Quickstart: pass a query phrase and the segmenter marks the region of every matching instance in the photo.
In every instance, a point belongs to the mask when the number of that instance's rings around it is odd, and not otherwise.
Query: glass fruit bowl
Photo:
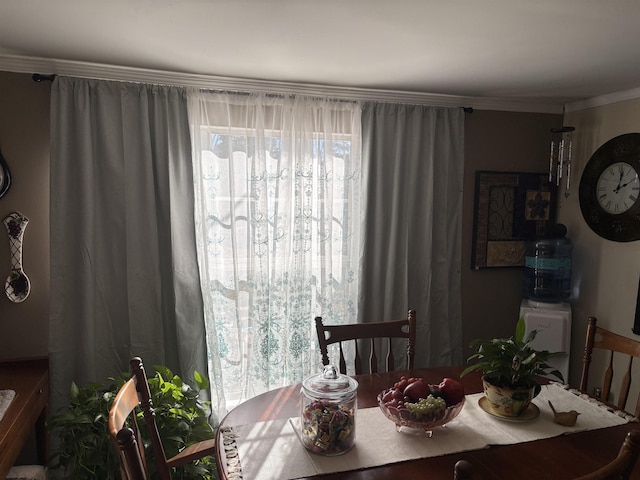
[[[383,396],[391,389],[387,389],[379,393],[377,397],[379,407],[385,416],[390,420],[395,423],[397,432],[401,432],[404,428],[411,429],[416,433],[425,432],[430,438],[433,429],[443,426],[458,416],[462,410],[465,402],[464,397],[461,402],[455,405],[448,406],[443,410],[439,411],[434,414],[424,414],[419,416],[405,408],[399,409],[396,407],[386,405],[382,400]]]

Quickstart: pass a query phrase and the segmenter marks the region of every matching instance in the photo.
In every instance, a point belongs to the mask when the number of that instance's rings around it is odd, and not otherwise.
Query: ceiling
[[[497,99],[559,105],[640,88],[640,2],[635,0],[314,0],[4,0],[0,2],[0,69],[17,71],[41,63],[51,70],[38,73],[64,73],[90,65],[111,66],[114,72],[132,68],[174,73],[180,78],[248,80],[322,86],[463,97]]]

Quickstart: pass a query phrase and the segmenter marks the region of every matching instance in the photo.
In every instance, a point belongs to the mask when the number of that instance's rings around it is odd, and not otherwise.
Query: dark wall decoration
[[[637,298],[635,316],[634,324],[632,330],[633,334],[640,335],[640,280],[639,282]]]
[[[2,198],[6,193],[11,185],[11,177],[9,168],[0,151],[0,198]]]
[[[525,173],[478,171],[476,175],[472,262],[472,269],[503,267],[522,267],[524,263],[526,241],[545,234],[555,223],[556,197],[556,186],[549,183],[548,173]]]

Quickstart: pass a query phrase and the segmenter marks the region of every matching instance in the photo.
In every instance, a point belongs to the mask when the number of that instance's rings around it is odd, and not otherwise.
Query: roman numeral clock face
[[[616,162],[602,172],[597,183],[597,199],[602,209],[611,214],[621,214],[629,210],[637,201],[640,188],[638,174],[632,166],[625,162]]]
[[[581,211],[586,222],[595,233],[609,240],[621,242],[640,240],[640,133],[630,133],[613,138],[600,147],[593,155],[585,167],[580,183],[579,194]]]

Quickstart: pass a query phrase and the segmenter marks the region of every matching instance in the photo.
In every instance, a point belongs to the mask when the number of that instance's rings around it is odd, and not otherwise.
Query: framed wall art
[[[478,270],[486,268],[509,267],[524,267],[525,245],[527,240],[543,235],[555,224],[555,218],[557,187],[549,182],[548,173],[530,173],[477,171],[475,181],[475,193],[472,253],[472,269]]]

